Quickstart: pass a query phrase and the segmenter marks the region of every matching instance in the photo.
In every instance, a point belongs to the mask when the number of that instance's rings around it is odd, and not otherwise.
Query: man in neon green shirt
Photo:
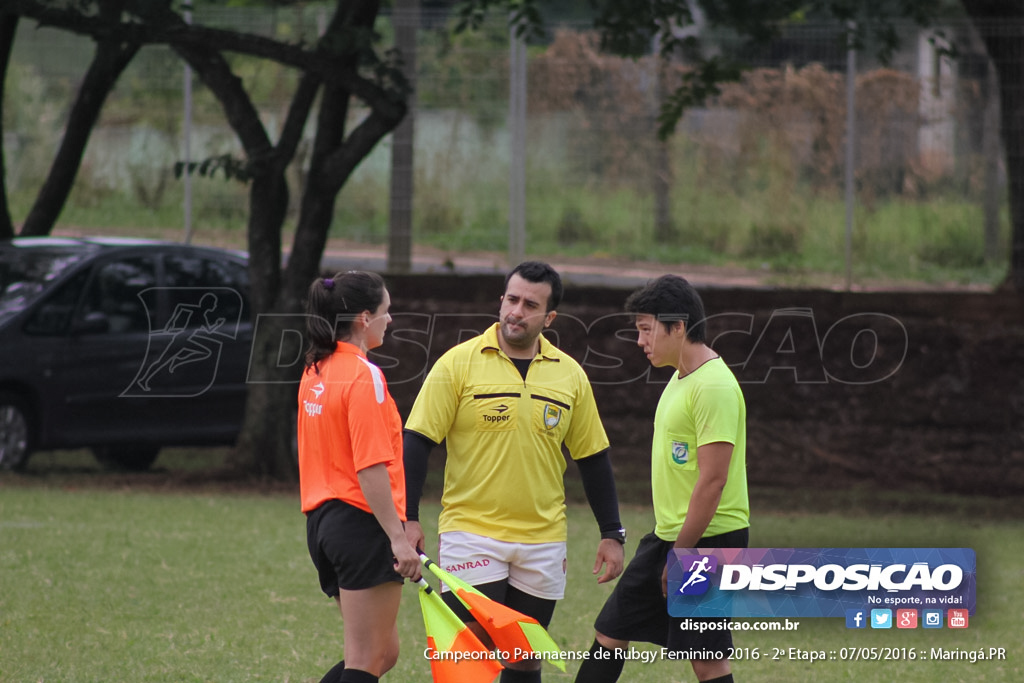
[[[667,614],[666,558],[673,548],[748,547],[749,508],[746,477],[746,415],[744,397],[732,372],[705,342],[705,312],[697,291],[683,278],[667,274],[633,293],[626,302],[627,311],[634,314],[639,344],[653,366],[675,368],[657,404],[652,451],[652,489],[656,526],[643,540],[595,622],[596,637],[589,656],[578,670],[576,683],[610,683],[619,679],[630,640],[650,642],[680,653],[729,653],[733,643],[727,624],[701,631],[680,629],[680,620]],[[733,683],[729,659],[713,658],[689,658],[696,677],[701,682]]]
[[[430,449],[445,440],[447,453],[439,530],[439,565],[496,600],[532,617],[546,627],[552,617],[556,601],[564,596],[566,569],[566,535],[563,444],[575,462],[601,534],[593,571],[600,583],[614,579],[622,570],[625,533],[620,524],[616,491],[608,454],[609,445],[588,379],[579,364],[540,334],[555,319],[562,292],[561,278],[548,264],[524,261],[507,276],[497,323],[482,334],[449,350],[432,366],[405,425],[404,456],[406,470],[407,534],[414,546],[423,547],[424,537],[417,515]],[[539,658],[507,661],[501,683],[535,683],[541,681]],[[444,600],[469,623],[472,618],[449,592]],[[485,635],[476,623],[469,624],[481,636]]]

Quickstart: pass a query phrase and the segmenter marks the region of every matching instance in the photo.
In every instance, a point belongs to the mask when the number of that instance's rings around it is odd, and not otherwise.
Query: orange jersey
[[[372,511],[363,494],[357,476],[359,471],[380,463],[385,463],[389,475],[391,494],[400,519],[405,521],[405,493],[401,418],[380,369],[369,361],[356,346],[339,341],[335,353],[319,362],[319,373],[312,367],[306,369],[300,383],[298,399],[298,452],[302,512],[309,512],[328,500],[341,500],[368,512]]]

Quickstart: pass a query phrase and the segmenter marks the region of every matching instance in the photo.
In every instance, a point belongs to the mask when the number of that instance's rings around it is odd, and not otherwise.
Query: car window
[[[86,254],[81,252],[33,251],[14,249],[0,252],[0,320],[22,310],[45,291],[49,284],[70,268],[85,258]]]
[[[103,263],[95,268],[84,298],[80,319],[87,320],[99,313],[109,322],[107,333],[150,332],[156,316],[155,302],[144,302],[139,295],[145,290],[155,288],[157,284],[155,263],[151,257],[136,256]]]
[[[210,258],[195,256],[174,255],[165,258],[164,269],[164,276],[169,298],[169,311],[176,311],[182,306],[193,306],[204,293],[212,291],[217,295],[216,309],[219,314],[229,320],[247,320],[249,316],[247,302],[248,279],[245,267],[232,261],[220,261]]]
[[[76,307],[89,274],[89,270],[84,270],[56,288],[38,307],[26,323],[24,329],[27,334],[42,336],[59,336],[67,333]]]

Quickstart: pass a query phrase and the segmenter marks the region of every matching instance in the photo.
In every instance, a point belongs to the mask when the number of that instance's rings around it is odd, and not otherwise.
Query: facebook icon
[[[867,627],[866,611],[862,609],[846,609],[846,627],[859,629]]]

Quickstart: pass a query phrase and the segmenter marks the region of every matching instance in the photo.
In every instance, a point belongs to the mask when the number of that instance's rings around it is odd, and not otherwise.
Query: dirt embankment
[[[841,488],[856,483],[873,483],[885,488],[996,495],[1024,493],[1024,298],[1015,295],[936,292],[858,293],[755,289],[703,288],[710,340],[740,378],[748,408],[748,474],[752,485]],[[587,368],[613,447],[613,459],[618,475],[641,481],[648,476],[651,422],[665,374],[650,370],[635,344],[621,306],[629,290],[612,287],[574,287],[567,291],[553,330],[556,342]],[[502,279],[494,276],[409,276],[389,278],[396,317],[394,339],[381,351],[394,359],[388,381],[404,416],[410,408],[424,371],[444,350],[494,321]]]

